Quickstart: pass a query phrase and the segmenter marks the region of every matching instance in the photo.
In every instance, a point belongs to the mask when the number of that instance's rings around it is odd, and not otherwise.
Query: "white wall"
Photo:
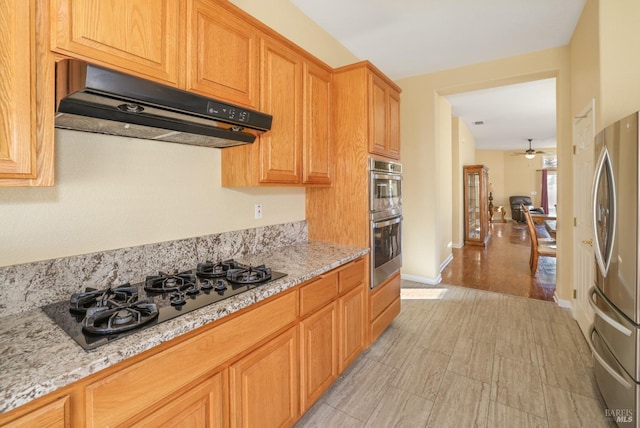
[[[226,189],[220,186],[220,150],[214,149],[57,130],[56,135],[56,185],[51,188],[0,188],[0,267],[8,265],[171,240],[227,231],[301,220],[305,219],[305,191],[301,188]],[[236,0],[236,4],[332,66],[336,67],[358,61],[353,55],[305,16],[287,0]],[[253,220],[255,203],[263,204],[263,220]]]

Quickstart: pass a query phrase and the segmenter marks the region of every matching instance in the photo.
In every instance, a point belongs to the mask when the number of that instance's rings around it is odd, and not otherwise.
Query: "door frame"
[[[580,207],[576,197],[579,193],[578,184],[576,179],[577,165],[577,161],[575,148],[577,144],[576,126],[579,121],[586,118],[591,111],[591,130],[592,138],[595,139],[596,133],[596,111],[595,100],[593,97],[588,104],[582,109],[580,113],[573,118],[573,132],[574,154],[572,159],[573,165],[573,207],[574,211],[573,256],[573,282],[574,298],[572,306],[572,315],[577,322],[585,336],[588,335],[588,330],[594,319],[594,314],[586,299],[589,299],[588,291],[592,284],[583,284],[584,261],[581,261],[581,246],[588,245],[583,237],[578,233],[577,211]],[[587,280],[590,276],[592,280],[595,273],[595,264],[592,259],[590,265],[592,270],[591,275],[586,274]],[[589,210],[585,213],[590,220],[590,217],[592,203],[588,202]],[[592,198],[591,179],[588,184],[589,188],[589,200]],[[593,237],[592,229],[589,228],[590,236],[592,241]],[[594,164],[595,162],[595,145],[594,147]]]

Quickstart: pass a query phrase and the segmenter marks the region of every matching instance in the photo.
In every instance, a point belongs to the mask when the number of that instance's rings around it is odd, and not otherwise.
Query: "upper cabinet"
[[[71,55],[88,61],[175,86],[183,86],[184,62],[185,25],[186,4],[185,0],[123,0],[116,2],[100,0],[55,0],[53,11],[57,11],[57,18],[53,23],[53,49],[58,52]]]
[[[303,111],[303,180],[304,184],[331,185],[333,146],[334,142],[331,127],[332,99],[331,95],[332,85],[332,74],[330,70],[310,62],[304,62]]]
[[[0,37],[0,71],[3,77],[0,83],[0,186],[53,185],[55,78],[55,61],[64,58],[75,58],[223,101],[270,113],[273,117],[272,129],[259,137],[254,144],[223,149],[222,155],[222,185],[230,187],[249,186],[295,186],[324,187],[333,185],[336,115],[334,70],[226,0],[23,0],[6,0],[0,14],[4,29]],[[357,89],[347,87],[350,96],[362,103],[356,111],[342,112],[350,117],[359,116],[348,125],[365,129],[369,153],[394,158],[400,158],[399,117],[399,87],[367,62],[364,75],[358,77]],[[339,69],[362,68],[363,63]]]
[[[0,19],[3,29],[0,33],[0,121],[0,186],[53,186],[53,81],[54,62],[48,49],[48,20],[47,9],[43,2],[32,0],[10,0],[4,2],[0,10]]]
[[[258,145],[260,156],[260,183],[267,183],[298,184],[301,179],[302,103],[302,59],[296,52],[284,45],[269,38],[263,38],[261,49],[261,110],[273,116],[272,130],[261,136]]]
[[[398,90],[384,79],[374,72],[370,72],[368,76],[369,114],[369,152],[375,154],[396,159],[400,159],[400,128],[399,124],[400,116],[399,110],[400,104],[400,98]]]
[[[259,34],[256,28],[246,23],[236,14],[210,0],[195,0],[189,12],[187,28],[188,32],[187,90],[197,92],[203,95],[220,98],[258,110],[259,74]]]
[[[331,128],[332,78],[331,69],[318,61],[312,59],[293,47],[264,34],[261,38],[260,73],[260,110],[273,115],[272,129],[264,134],[252,145],[227,148],[222,151],[222,185],[231,187],[287,185],[311,185],[326,186],[331,184],[331,166],[333,147]]]

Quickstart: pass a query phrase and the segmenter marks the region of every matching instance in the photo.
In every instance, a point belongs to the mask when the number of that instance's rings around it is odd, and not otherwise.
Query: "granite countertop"
[[[8,411],[126,359],[283,291],[368,253],[368,248],[317,242],[302,242],[265,253],[258,253],[239,258],[240,262],[252,264],[264,263],[274,270],[288,273],[286,277],[231,298],[202,308],[115,341],[89,352],[85,351],[40,309],[0,318],[0,413]]]

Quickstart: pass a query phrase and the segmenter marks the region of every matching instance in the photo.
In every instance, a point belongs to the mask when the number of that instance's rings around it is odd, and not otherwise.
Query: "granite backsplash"
[[[308,240],[308,230],[306,221],[296,222],[222,233],[204,236],[68,257],[4,267],[0,267],[0,317],[27,311],[55,302],[68,299],[71,294],[83,291],[87,287],[102,288],[143,281],[147,275],[155,274],[159,271],[169,272],[182,271],[194,268],[198,262],[222,260],[270,250]]]

